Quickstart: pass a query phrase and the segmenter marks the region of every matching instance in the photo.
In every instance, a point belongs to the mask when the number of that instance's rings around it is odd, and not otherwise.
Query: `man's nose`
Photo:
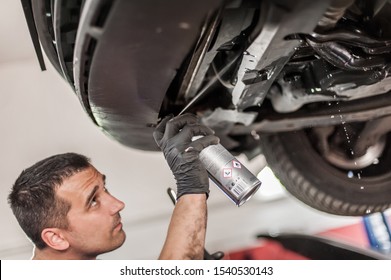
[[[109,202],[110,211],[112,215],[116,214],[125,208],[125,203],[115,197],[111,195],[110,196],[110,204]]]

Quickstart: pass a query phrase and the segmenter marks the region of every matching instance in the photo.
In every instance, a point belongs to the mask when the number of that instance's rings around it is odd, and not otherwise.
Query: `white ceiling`
[[[28,30],[20,0],[0,0],[0,63],[8,62],[18,60],[22,60],[32,58],[35,56],[35,52]]]

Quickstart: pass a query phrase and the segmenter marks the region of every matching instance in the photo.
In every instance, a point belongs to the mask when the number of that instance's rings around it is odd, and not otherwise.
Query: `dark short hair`
[[[84,170],[91,166],[90,161],[87,157],[74,153],[65,153],[52,156],[42,160],[27,169],[23,170],[15,182],[8,197],[8,201],[15,216],[21,227],[37,248],[42,249],[47,246],[41,237],[42,230],[49,227],[68,228],[67,214],[71,206],[69,202],[55,196],[56,189],[62,184],[64,180],[79,172]]]

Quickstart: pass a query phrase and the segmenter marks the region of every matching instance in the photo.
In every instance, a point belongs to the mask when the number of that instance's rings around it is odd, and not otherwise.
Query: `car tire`
[[[318,210],[336,215],[351,216],[361,216],[375,212],[381,212],[390,207],[391,195],[391,153],[390,144],[391,138],[388,134],[386,147],[378,165],[370,167],[362,171],[363,176],[359,178],[347,176],[347,171],[339,169],[328,162],[320,155],[311,143],[308,133],[304,130],[274,134],[263,134],[261,140],[261,148],[268,164],[287,191],[307,205]]]

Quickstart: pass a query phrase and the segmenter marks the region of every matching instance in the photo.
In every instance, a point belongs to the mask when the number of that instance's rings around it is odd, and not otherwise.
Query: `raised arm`
[[[165,243],[158,259],[203,259],[207,219],[207,212],[206,195],[202,194],[183,195],[177,202],[172,215]]]
[[[199,159],[199,154],[202,149],[212,144],[216,144],[220,141],[209,128],[200,124],[194,115],[186,114],[175,118],[167,117],[159,124],[154,133],[154,137],[158,145],[162,150],[169,166],[176,180],[177,186],[177,200],[169,226],[166,240],[161,253],[159,259],[203,259],[207,219],[207,205],[206,201],[209,193],[209,182],[207,172],[203,166]],[[192,137],[201,135],[205,136],[192,142]]]

